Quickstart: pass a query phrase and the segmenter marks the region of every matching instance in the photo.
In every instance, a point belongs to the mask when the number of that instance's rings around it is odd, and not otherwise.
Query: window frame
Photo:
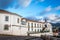
[[[17,23],[19,23],[19,18],[17,18]]]
[[[5,21],[9,21],[9,16],[5,16]]]
[[[9,30],[9,25],[4,25],[4,30]]]

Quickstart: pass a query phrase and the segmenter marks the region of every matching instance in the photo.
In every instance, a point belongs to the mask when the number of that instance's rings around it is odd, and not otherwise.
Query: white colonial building
[[[10,13],[10,12],[4,10],[0,10],[0,34],[4,34],[15,35],[20,35],[20,29],[19,31],[21,24],[21,19],[22,17],[14,13]]]
[[[52,31],[52,27],[50,23],[46,22],[48,23],[35,21],[31,20],[26,20],[28,19],[24,18],[21,16],[17,14],[9,12],[4,10],[0,10],[0,34],[12,35],[23,36],[28,36],[26,35],[34,36],[47,35],[53,35]]]
[[[40,22],[31,20],[27,20],[28,33],[28,34],[32,36],[36,36],[47,35],[53,35],[52,31],[52,27],[50,23],[46,22],[48,23],[44,22]]]

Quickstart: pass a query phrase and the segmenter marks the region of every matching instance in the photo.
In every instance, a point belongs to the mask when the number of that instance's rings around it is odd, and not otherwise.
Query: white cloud
[[[46,0],[36,0],[35,3],[36,4],[40,2],[44,2]]]
[[[52,10],[51,6],[49,6],[44,10],[47,12],[51,11]]]
[[[60,22],[60,15],[54,14],[50,14],[45,16],[49,19],[48,22],[57,23],[55,22]]]
[[[51,20],[55,20],[56,18],[56,14],[50,14],[46,16]]]
[[[42,15],[46,15],[45,14],[50,12],[52,9],[52,7],[50,5],[44,9],[41,13],[38,14]]]
[[[60,6],[58,6],[54,8],[56,9],[54,10],[60,10]]]
[[[60,21],[60,19],[55,20],[58,22]]]
[[[60,22],[60,15],[58,15],[55,13],[50,13],[52,14],[48,14],[43,16],[36,16],[36,18],[41,19],[38,21],[44,22],[44,18],[47,18],[47,22],[55,23]]]
[[[37,19],[39,19],[39,22],[45,22],[44,17],[42,16],[36,16]]]
[[[37,19],[43,19],[43,16],[36,16]]]
[[[23,7],[26,7],[30,5],[28,4],[30,4],[32,0],[19,0],[19,5]]]
[[[40,2],[44,2],[46,0],[39,0]]]
[[[47,6],[49,7],[46,7],[44,11],[39,14],[44,14],[41,16],[44,16],[48,18],[48,20],[46,21],[55,23],[57,22],[60,22],[60,15],[59,15],[56,13],[54,12],[58,12],[56,11],[60,10],[60,6],[58,6],[54,8],[51,7],[51,6]],[[53,13],[52,14],[52,12],[53,12]]]
[[[42,15],[40,14],[44,15],[49,14],[52,12],[55,12],[53,14],[59,10],[60,10],[60,6],[58,6],[54,8],[51,8],[53,7],[49,5],[49,6],[44,9],[46,10],[44,10],[39,14]]]

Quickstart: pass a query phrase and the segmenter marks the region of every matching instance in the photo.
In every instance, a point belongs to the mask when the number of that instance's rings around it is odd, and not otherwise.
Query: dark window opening
[[[4,30],[9,30],[9,26],[8,25],[4,25]]]
[[[23,25],[26,25],[26,21],[21,21],[22,26]]]
[[[33,23],[31,23],[31,26],[33,32]]]
[[[17,20],[17,23],[19,23],[19,17]]]
[[[7,16],[5,16],[5,21],[8,21],[9,17]]]
[[[35,24],[35,29],[36,27],[36,22]]]
[[[30,30],[30,26],[28,22],[28,32]]]

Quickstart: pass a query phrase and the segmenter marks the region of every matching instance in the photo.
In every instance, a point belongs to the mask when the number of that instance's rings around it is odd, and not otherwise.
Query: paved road
[[[42,39],[38,37],[34,37],[22,36],[0,36],[0,40],[42,40]]]
[[[60,36],[59,38],[57,37],[51,37],[51,40],[60,40]]]
[[[43,39],[39,37],[35,37],[27,36],[0,36],[0,40],[49,40],[48,38],[44,37]],[[56,40],[60,40],[60,37],[50,37],[50,40]]]
[[[60,40],[60,36],[56,37],[50,36],[42,36],[41,38],[45,40]]]

